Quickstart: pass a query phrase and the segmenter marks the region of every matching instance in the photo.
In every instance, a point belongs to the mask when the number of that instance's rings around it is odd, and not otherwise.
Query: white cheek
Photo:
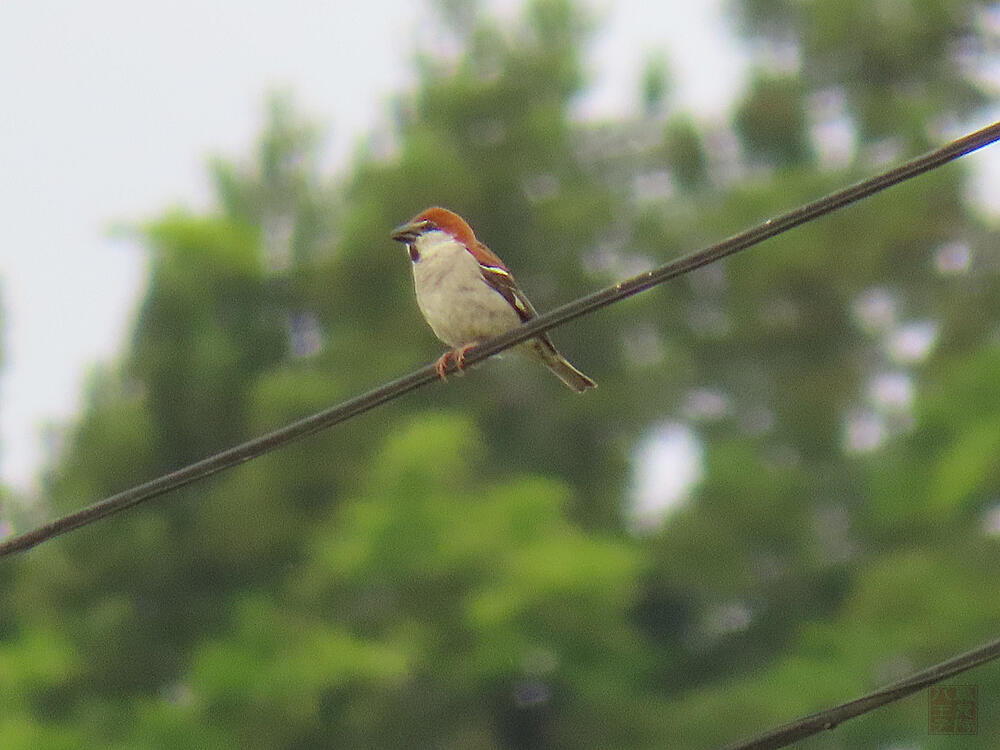
[[[455,239],[445,232],[438,230],[434,230],[420,235],[414,244],[419,255],[418,262],[435,260],[442,255],[452,255],[464,249]]]

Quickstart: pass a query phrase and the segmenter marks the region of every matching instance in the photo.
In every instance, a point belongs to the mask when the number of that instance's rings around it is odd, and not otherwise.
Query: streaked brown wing
[[[502,266],[484,265],[480,260],[480,268],[484,281],[492,288],[504,297],[510,305],[514,308],[521,320],[523,322],[535,317],[536,313],[532,305],[519,289],[510,273]]]

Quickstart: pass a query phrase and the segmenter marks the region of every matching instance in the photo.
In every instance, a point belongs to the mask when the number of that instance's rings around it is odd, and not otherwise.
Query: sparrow
[[[435,366],[437,374],[443,379],[452,360],[458,372],[462,370],[466,353],[479,343],[508,331],[535,317],[537,313],[504,264],[488,247],[477,239],[471,227],[456,213],[441,207],[430,207],[391,232],[393,239],[406,245],[411,262],[417,303],[425,319],[437,337],[453,349],[439,358]],[[543,363],[567,386],[578,393],[596,387],[596,383],[569,363],[555,348],[547,334],[543,333],[514,348]]]

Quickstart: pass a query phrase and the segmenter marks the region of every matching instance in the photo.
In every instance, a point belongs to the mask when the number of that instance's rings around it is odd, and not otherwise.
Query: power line
[[[538,334],[762,242],[781,233],[945,164],[1000,139],[1000,121],[893,169],[764,222],[726,240],[573,301],[536,318],[469,351],[465,358],[465,367],[470,366]],[[157,478],[119,493],[0,543],[0,557],[27,550],[45,541],[243,463],[297,440],[359,415],[436,380],[433,365],[428,365],[414,372],[336,406]]]
[[[864,714],[917,692],[928,686],[994,660],[1000,657],[1000,638],[912,675],[892,685],[851,701],[811,715],[765,733],[750,740],[729,745],[723,750],[773,750],[787,746],[805,738],[834,728],[844,721]]]

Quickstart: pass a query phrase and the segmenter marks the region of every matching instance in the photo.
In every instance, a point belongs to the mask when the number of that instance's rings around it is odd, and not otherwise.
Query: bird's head
[[[407,246],[411,259],[415,262],[432,247],[443,242],[457,242],[468,248],[473,248],[478,244],[473,230],[459,215],[447,209],[439,207],[431,207],[418,214],[409,221],[393,230],[392,235],[393,239]]]

